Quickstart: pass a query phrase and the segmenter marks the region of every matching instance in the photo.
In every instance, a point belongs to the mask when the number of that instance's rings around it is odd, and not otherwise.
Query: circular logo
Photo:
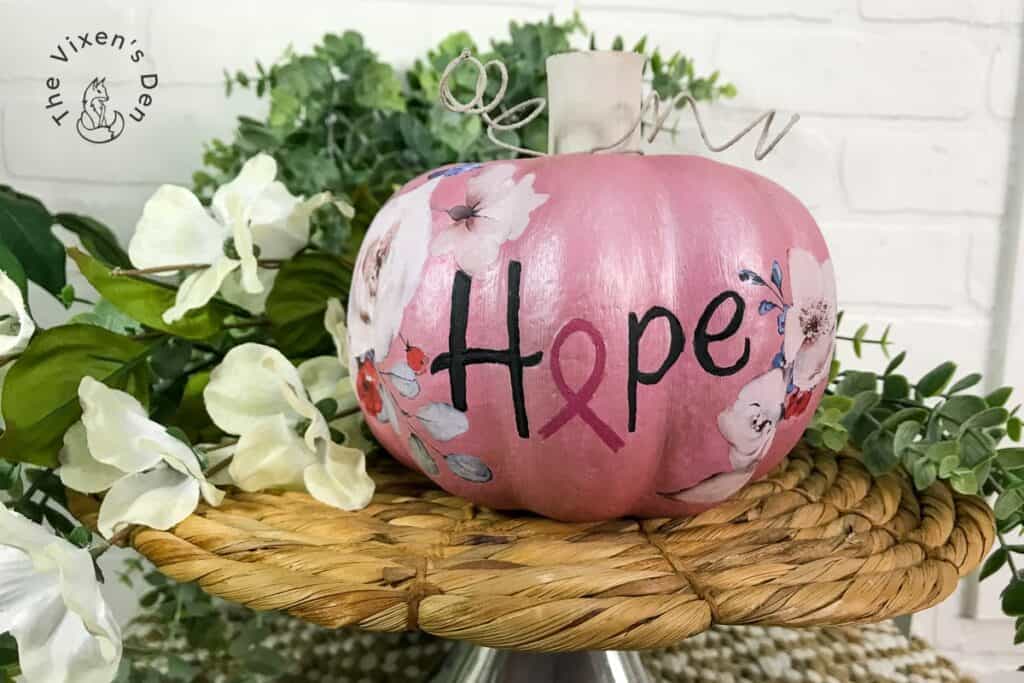
[[[122,34],[97,31],[65,37],[48,57],[56,63],[57,73],[47,78],[45,84],[47,91],[45,107],[57,128],[73,127],[79,137],[92,144],[105,144],[119,139],[128,127],[142,123],[154,101],[153,94],[160,82],[156,72],[144,72],[143,63],[145,52],[137,45],[137,41]],[[84,77],[74,75],[83,71],[93,74]],[[68,69],[73,62],[77,68]]]

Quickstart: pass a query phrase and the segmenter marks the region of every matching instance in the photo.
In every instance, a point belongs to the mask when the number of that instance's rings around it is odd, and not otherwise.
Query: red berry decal
[[[356,389],[357,397],[367,412],[375,416],[383,410],[383,403],[379,387],[379,376],[377,370],[368,359],[361,360],[357,374]]]
[[[421,348],[407,345],[406,352],[406,361],[410,368],[417,374],[421,374],[426,370],[428,358]]]

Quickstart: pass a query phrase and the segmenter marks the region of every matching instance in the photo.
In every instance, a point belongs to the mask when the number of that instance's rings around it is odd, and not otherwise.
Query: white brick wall
[[[576,8],[606,42],[619,31],[632,41],[649,32],[652,44],[693,55],[702,71],[717,68],[740,88],[738,99],[710,109],[710,127],[718,139],[728,135],[757,111],[770,107],[800,111],[805,118],[766,162],[751,161],[752,139],[721,156],[724,160],[758,170],[800,195],[816,215],[832,247],[850,330],[860,321],[894,324],[893,337],[898,346],[912,348],[908,369],[916,372],[950,356],[969,369],[985,370],[991,322],[1006,311],[996,310],[997,262],[1005,232],[1019,227],[1002,225],[1019,61],[1023,0],[399,0],[303,0],[259,4],[242,0],[59,1],[0,0],[0,180],[41,196],[54,208],[93,213],[128,236],[144,197],[161,181],[186,182],[198,165],[201,141],[230,132],[237,113],[262,113],[264,105],[245,95],[222,98],[222,69],[249,68],[255,59],[272,60],[290,44],[302,51],[328,30],[357,29],[384,56],[403,66],[453,29],[467,29],[480,40],[503,32],[508,19],[537,19],[553,10],[563,17]],[[131,143],[96,148],[55,133],[41,107],[46,93],[40,81],[52,68],[46,57],[60,37],[84,30],[120,31],[138,37],[162,81],[150,117]],[[703,152],[688,119],[676,150]]]

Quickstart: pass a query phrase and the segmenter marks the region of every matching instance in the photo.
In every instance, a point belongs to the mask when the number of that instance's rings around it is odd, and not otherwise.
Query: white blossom
[[[310,218],[314,210],[329,200],[329,194],[322,193],[306,200],[291,195],[281,182],[276,180],[277,166],[273,158],[265,154],[258,154],[246,162],[237,177],[216,190],[209,211],[189,189],[165,184],[147,201],[129,246],[129,255],[136,268],[156,268],[187,264],[201,264],[207,266],[190,273],[179,288],[175,304],[163,314],[165,322],[174,322],[191,310],[202,306],[222,290],[225,297],[253,312],[262,312],[275,273],[260,273],[257,259],[288,259],[309,242]]]
[[[195,510],[201,496],[209,505],[219,506],[224,494],[206,480],[195,452],[186,444],[166,431],[165,427],[149,419],[145,408],[131,395],[108,387],[91,377],[84,377],[79,386],[79,398],[83,411],[82,419],[65,433],[59,473],[62,481],[68,488],[85,493],[107,492],[100,506],[98,528],[102,535],[109,538],[125,525],[140,524],[156,529],[166,530],[182,521]]]
[[[20,670],[25,683],[108,683],[114,679],[121,659],[122,645],[119,627],[101,594],[89,552],[53,535],[49,531],[0,505],[0,633],[8,632],[17,640]]]
[[[345,394],[344,370],[335,358],[327,357],[313,358],[296,368],[275,348],[251,343],[232,348],[212,374],[203,396],[207,411],[216,425],[226,432],[239,436],[228,470],[235,485],[247,491],[277,488],[307,491],[318,500],[345,510],[359,509],[368,504],[374,489],[373,480],[366,474],[364,454],[360,451],[334,444],[327,421],[313,402],[329,398],[337,400]]]

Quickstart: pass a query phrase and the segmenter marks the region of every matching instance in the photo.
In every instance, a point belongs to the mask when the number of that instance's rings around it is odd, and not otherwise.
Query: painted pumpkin
[[[528,510],[564,520],[593,520],[626,516],[674,516],[706,509],[773,467],[796,444],[825,388],[834,346],[836,310],[833,270],[823,238],[806,208],[784,189],[755,174],[698,156],[568,155],[447,167],[412,181],[383,207],[370,227],[357,261],[348,312],[352,372],[367,421],[380,442],[400,461],[423,472],[448,491],[489,507]]]

